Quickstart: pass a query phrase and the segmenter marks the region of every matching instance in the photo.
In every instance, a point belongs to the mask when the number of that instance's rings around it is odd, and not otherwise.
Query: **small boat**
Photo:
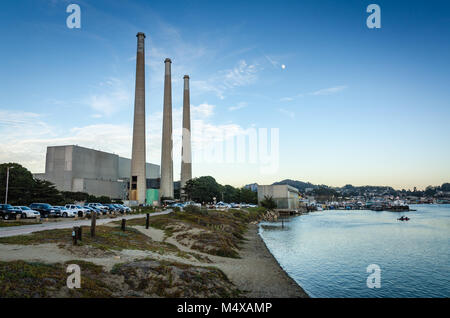
[[[399,218],[396,220],[405,221],[409,221],[410,219],[410,218],[403,216]]]

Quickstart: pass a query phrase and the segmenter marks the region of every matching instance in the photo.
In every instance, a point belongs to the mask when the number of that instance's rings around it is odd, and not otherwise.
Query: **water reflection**
[[[284,220],[284,228],[281,222],[271,223],[265,222],[260,225],[260,233],[269,248],[281,265],[311,296],[320,297],[450,297],[450,275],[449,271],[450,259],[449,247],[450,239],[450,205],[421,205],[415,207],[417,211],[407,213],[411,221],[403,222],[397,220],[402,214],[391,212],[356,211],[342,211],[338,210],[318,212]],[[366,267],[371,264],[378,264],[382,270],[382,287],[378,289],[369,289],[366,285],[367,274]]]

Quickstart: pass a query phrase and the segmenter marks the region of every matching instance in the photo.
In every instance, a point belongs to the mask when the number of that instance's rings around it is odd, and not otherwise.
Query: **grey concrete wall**
[[[288,185],[258,185],[258,204],[267,196],[272,197],[277,204],[277,209],[296,209],[299,207],[298,194],[299,193],[297,189]]]
[[[55,147],[48,147],[46,157],[46,168],[45,173],[43,179],[51,182],[55,184],[58,189],[62,191],[71,191],[72,185],[72,156],[73,146],[59,146]]]
[[[126,158],[120,157],[119,156],[118,174],[118,178],[121,179],[127,179],[127,181],[130,177],[131,167],[131,160]],[[146,164],[146,178],[149,179],[153,179],[160,178],[160,166],[155,164],[147,163]]]
[[[118,155],[77,146],[72,146],[73,150],[72,155],[72,176],[78,178],[83,178],[96,179],[108,181],[117,181],[118,177],[119,157]]]
[[[126,190],[126,183],[117,181],[121,179],[129,180],[131,169],[131,160],[114,154],[77,146],[70,145],[68,146],[47,147],[46,166],[46,172],[34,175],[35,178],[47,180],[55,184],[57,189],[61,191],[85,192],[94,195],[99,196],[104,195],[113,198],[125,198]],[[147,178],[160,178],[160,166],[148,163],[147,162],[146,167]]]

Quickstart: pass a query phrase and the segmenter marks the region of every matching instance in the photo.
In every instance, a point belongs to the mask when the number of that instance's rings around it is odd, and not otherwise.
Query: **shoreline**
[[[241,290],[246,292],[243,296],[247,298],[309,298],[310,296],[304,291],[302,287],[293,280],[282,268],[276,259],[270,252],[262,238],[258,232],[258,225],[250,224],[249,228],[245,236],[245,240],[240,253],[241,258],[228,262],[213,264],[225,273],[230,280]]]

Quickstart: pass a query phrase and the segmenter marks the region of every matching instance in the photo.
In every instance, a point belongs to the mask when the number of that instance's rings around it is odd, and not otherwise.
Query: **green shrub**
[[[201,214],[201,209],[197,206],[193,205],[189,205],[184,208],[184,211],[188,213]]]
[[[270,196],[264,196],[264,200],[261,201],[261,205],[268,210],[274,210],[277,206],[275,200]]]

